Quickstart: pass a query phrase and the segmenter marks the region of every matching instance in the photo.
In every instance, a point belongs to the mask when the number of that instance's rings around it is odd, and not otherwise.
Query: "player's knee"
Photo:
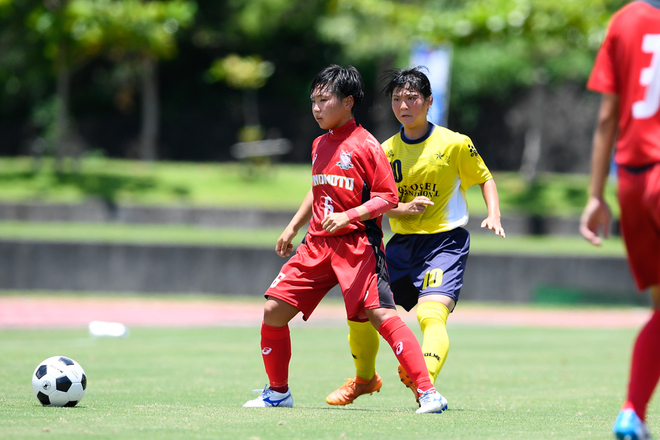
[[[282,327],[288,324],[288,323],[299,311],[297,308],[277,298],[269,297],[264,307],[264,324],[275,327]]]
[[[398,314],[395,309],[377,308],[379,309],[375,309],[367,310],[365,312],[369,320],[372,324],[375,329],[378,330],[383,322],[390,318],[398,316]]]

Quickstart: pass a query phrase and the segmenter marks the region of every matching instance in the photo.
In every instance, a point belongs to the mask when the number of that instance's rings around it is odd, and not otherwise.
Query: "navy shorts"
[[[447,295],[457,302],[463,283],[463,276],[469,252],[470,239],[468,231],[463,228],[457,228],[451,231],[435,234],[395,234],[386,245],[386,259],[395,303],[409,311],[417,304],[419,297],[431,294]]]

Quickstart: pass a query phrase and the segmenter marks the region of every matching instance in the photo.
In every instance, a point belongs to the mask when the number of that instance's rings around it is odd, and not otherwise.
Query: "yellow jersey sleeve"
[[[462,144],[459,149],[458,160],[458,166],[461,179],[461,187],[465,190],[476,184],[481,184],[493,178],[489,170],[473,145],[469,137],[465,136]]]
[[[406,141],[399,132],[382,144],[393,171],[401,203],[411,202],[416,196],[425,196],[435,203],[421,215],[408,215],[397,218],[390,218],[390,224],[393,232],[401,234],[433,234],[454,229],[466,225],[469,218],[465,190],[475,184],[481,184],[492,178],[491,174],[468,137],[439,126],[434,126],[431,134],[420,142]]]

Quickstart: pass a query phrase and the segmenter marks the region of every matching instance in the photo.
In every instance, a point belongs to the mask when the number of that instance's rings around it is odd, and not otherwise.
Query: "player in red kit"
[[[584,237],[596,245],[600,245],[599,231],[607,237],[610,219],[610,211],[602,196],[609,171],[613,145],[616,137],[614,158],[618,169],[618,197],[621,213],[620,224],[633,276],[640,290],[650,289],[653,310],[650,318],[637,337],[633,350],[627,398],[612,429],[618,439],[650,439],[651,435],[645,422],[647,406],[660,378],[660,0],[633,1],[615,13],[611,20],[587,85],[590,90],[603,93],[593,142],[592,165],[589,199],[582,216],[580,229]]]
[[[310,88],[313,115],[321,128],[329,131],[315,140],[312,149],[312,186],[301,206],[276,243],[276,252],[284,258],[293,252],[292,240],[301,227],[309,221],[308,233],[294,255],[287,261],[265,294],[266,301],[261,332],[261,350],[269,382],[256,398],[245,403],[244,407],[292,407],[293,400],[288,384],[288,372],[291,355],[291,344],[288,322],[302,311],[304,321],[308,319],[328,291],[338,283],[341,288],[348,319],[361,322],[370,321],[389,344],[419,390],[421,405],[417,413],[441,412],[446,406],[446,401],[431,384],[419,344],[415,336],[397,314],[389,284],[382,242],[381,215],[398,204],[397,190],[388,161],[378,141],[366,130],[356,124],[353,115],[363,96],[362,78],[355,68],[332,65],[317,74]]]

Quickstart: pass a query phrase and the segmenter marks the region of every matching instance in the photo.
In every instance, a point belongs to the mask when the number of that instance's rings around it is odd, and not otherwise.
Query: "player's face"
[[[406,128],[415,128],[427,123],[427,114],[432,102],[432,97],[424,98],[418,91],[403,87],[394,90],[392,97],[392,109],[398,121]]]
[[[336,128],[341,126],[351,119],[352,97],[350,96],[341,100],[336,93],[332,93],[325,90],[316,89],[313,93],[311,98],[312,106],[312,113],[320,127],[325,130]]]

